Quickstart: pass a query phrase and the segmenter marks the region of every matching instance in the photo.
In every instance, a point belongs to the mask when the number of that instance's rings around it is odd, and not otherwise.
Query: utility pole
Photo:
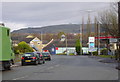
[[[119,31],[118,36],[120,36],[120,0],[118,3],[118,29]],[[119,54],[119,58],[118,58],[120,62],[120,40],[118,41],[119,51],[118,49],[119,53],[117,54]]]
[[[84,17],[82,17],[82,27],[81,34],[82,32],[81,40],[82,38],[81,43],[82,43],[84,32],[83,33],[84,28],[83,30],[84,26]]]
[[[97,50],[99,56],[100,54],[100,29],[99,22],[97,22],[97,38],[98,36],[97,45]]]
[[[95,15],[94,22],[94,37],[97,37],[97,19]],[[95,39],[95,47],[97,43],[97,42]]]
[[[66,43],[66,54],[69,55],[68,53],[68,49],[67,45],[68,47],[67,38],[67,32],[65,37]]]
[[[79,41],[80,45],[82,45],[82,28],[80,24],[80,43]],[[80,47],[80,55],[82,55],[82,52]]]
[[[80,49],[81,52],[81,56],[83,54],[82,50],[83,44],[83,35],[84,31],[83,33],[84,23],[84,15],[82,18],[82,22],[81,35],[81,51]]]
[[[91,22],[90,17],[90,12],[88,12],[88,19],[87,24],[88,34],[88,38],[91,34],[91,24],[90,26]]]
[[[41,42],[41,48],[42,50],[41,51],[43,52],[43,44],[42,35],[42,31],[40,32]]]

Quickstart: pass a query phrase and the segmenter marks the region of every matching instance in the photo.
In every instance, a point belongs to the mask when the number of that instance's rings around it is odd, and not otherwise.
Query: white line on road
[[[50,68],[46,68],[49,69],[53,69],[55,67],[48,67]]]
[[[28,75],[26,75],[26,76],[13,79],[14,80],[18,80],[22,79],[26,77],[28,77]]]
[[[61,65],[57,64],[59,65],[55,65],[55,67],[59,67]]]
[[[52,66],[46,69],[53,69],[55,67],[59,67],[61,65],[58,64],[53,67],[54,66]]]

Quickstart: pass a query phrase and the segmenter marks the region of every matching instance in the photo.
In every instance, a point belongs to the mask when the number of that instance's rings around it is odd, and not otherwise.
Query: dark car
[[[42,54],[45,60],[47,60],[51,61],[51,56],[49,52],[42,52]]]
[[[22,66],[28,64],[33,64],[38,65],[36,64],[40,63],[40,59],[38,55],[38,54],[31,52],[32,53],[27,53],[23,54],[22,58],[21,59],[21,64]]]
[[[38,54],[40,61],[39,63],[42,64],[46,63],[45,62],[45,60],[42,54],[43,53],[37,52],[33,52],[37,54]]]

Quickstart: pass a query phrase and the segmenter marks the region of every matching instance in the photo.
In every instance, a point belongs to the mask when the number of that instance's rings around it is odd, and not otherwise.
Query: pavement
[[[14,65],[10,66],[13,67],[17,67],[21,66],[21,62],[15,62]]]
[[[116,59],[115,61],[115,58],[104,58],[97,56],[88,56],[91,58],[97,59],[99,62],[106,63],[119,70],[120,70],[120,61],[119,63]]]

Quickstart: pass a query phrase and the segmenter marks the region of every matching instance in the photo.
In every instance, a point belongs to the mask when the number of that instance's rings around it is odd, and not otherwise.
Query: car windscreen
[[[42,55],[51,55],[48,53],[42,53]]]

